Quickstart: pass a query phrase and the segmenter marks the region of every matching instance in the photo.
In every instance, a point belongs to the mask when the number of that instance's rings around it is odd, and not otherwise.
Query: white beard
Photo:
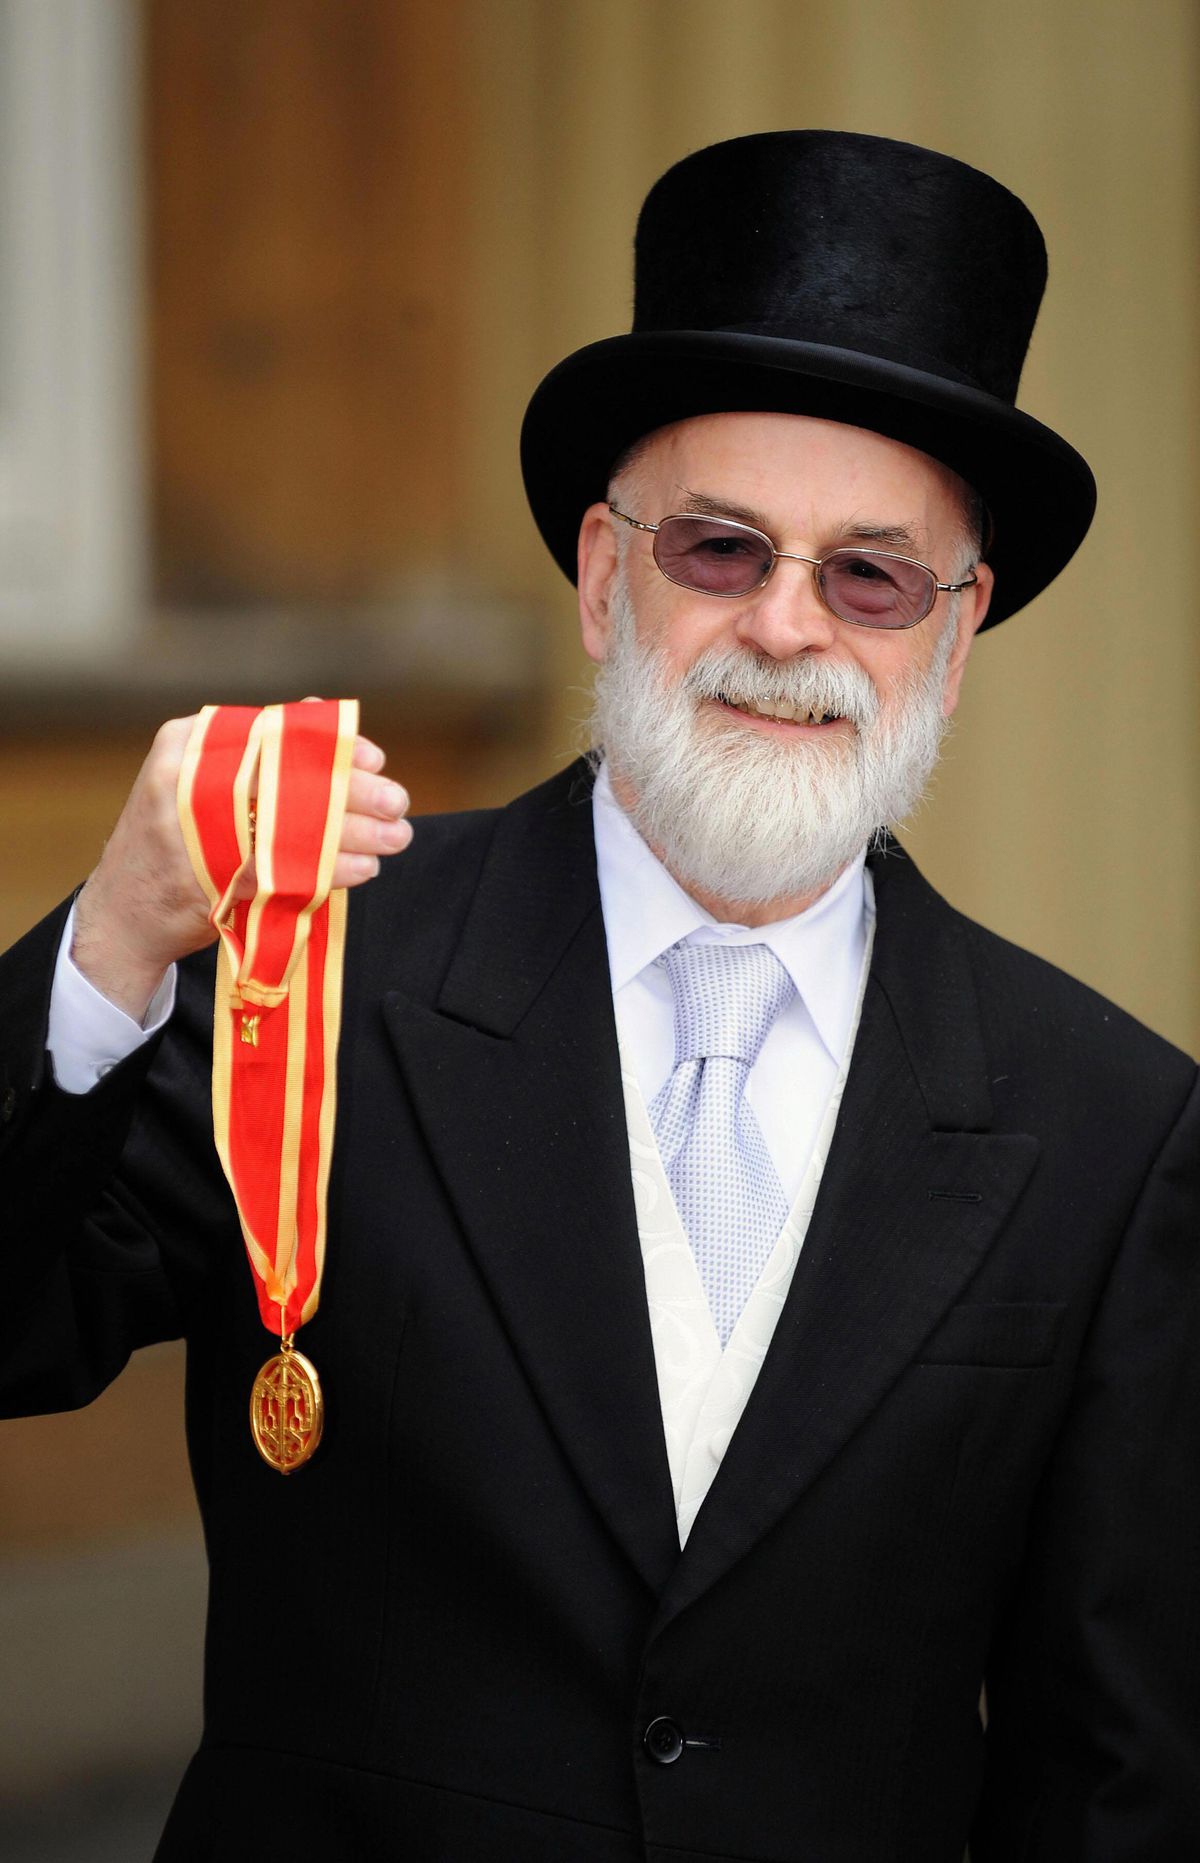
[[[805,654],[784,663],[742,649],[702,655],[679,680],[670,677],[657,644],[639,644],[629,595],[618,575],[612,599],[613,630],[608,655],[596,675],[592,742],[601,748],[637,829],[683,886],[731,905],[756,906],[822,892],[885,825],[901,823],[920,801],[948,725],[942,711],[946,670],[955,636],[953,609],[943,626],[930,666],[880,694],[862,668]],[[782,700],[847,718],[857,729],[788,743],[717,716],[702,701],[718,697],[770,707]]]

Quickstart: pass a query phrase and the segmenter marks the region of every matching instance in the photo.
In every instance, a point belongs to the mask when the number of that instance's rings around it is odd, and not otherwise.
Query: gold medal
[[[323,1430],[324,1403],[317,1371],[307,1357],[294,1349],[291,1334],[281,1340],[281,1351],[265,1363],[255,1378],[250,1401],[250,1424],[256,1448],[268,1464],[284,1476],[304,1464],[316,1450]]]

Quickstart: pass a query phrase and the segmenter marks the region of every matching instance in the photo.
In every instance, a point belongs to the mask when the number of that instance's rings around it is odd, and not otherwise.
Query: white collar
[[[867,917],[872,909],[871,889],[865,875],[865,849],[814,904],[797,916],[752,928],[718,922],[676,882],[643,839],[614,796],[606,765],[601,766],[594,786],[593,813],[598,875],[614,996],[671,945],[690,935],[702,941],[767,944],[787,969],[829,1055],[837,1063],[843,1053],[854,1010],[866,934]]]

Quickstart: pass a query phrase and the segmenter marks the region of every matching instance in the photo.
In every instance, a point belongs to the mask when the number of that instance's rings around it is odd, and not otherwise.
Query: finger
[[[135,786],[161,792],[173,803],[180,768],[191,734],[194,718],[186,717],[167,721],[158,729]]]
[[[386,756],[382,748],[369,739],[360,735],[356,737],[352,758],[352,766],[356,769],[378,772],[384,767]]]
[[[353,888],[379,875],[381,863],[377,857],[362,855],[340,854],[335,862],[332,883],[334,888]]]
[[[151,756],[164,755],[169,758],[176,758],[181,755],[187,744],[196,721],[194,714],[167,720],[157,730],[151,748]]]
[[[411,824],[404,818],[381,818],[369,815],[347,813],[343,821],[339,847],[339,854],[360,855],[382,855],[401,851],[410,844],[413,834]]]
[[[347,791],[347,813],[373,817],[383,820],[397,820],[408,811],[410,798],[402,785],[380,775],[356,771],[351,774]]]

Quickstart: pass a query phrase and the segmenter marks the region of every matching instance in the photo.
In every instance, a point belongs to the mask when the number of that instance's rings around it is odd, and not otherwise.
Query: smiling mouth
[[[735,711],[776,722],[783,722],[814,726],[839,722],[842,715],[819,708],[798,705],[782,700],[769,704],[763,704],[753,699],[735,700],[721,692],[718,697],[720,703]]]

